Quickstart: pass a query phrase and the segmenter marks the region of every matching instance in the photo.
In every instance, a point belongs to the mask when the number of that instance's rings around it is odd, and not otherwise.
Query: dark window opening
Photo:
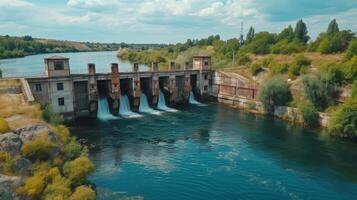
[[[208,66],[209,64],[208,60],[207,62],[206,60],[204,63],[205,66]]]
[[[64,97],[60,98],[58,98],[58,106],[64,106],[65,102],[64,104]]]
[[[41,92],[42,91],[42,87],[41,83],[37,83],[35,86],[35,90],[38,92]]]
[[[208,76],[206,75],[204,75],[204,79],[207,80],[208,78]]]
[[[208,90],[208,86],[204,86],[204,91],[207,91]]]
[[[57,89],[58,91],[62,91],[64,89],[63,84],[64,83],[57,83]]]
[[[64,62],[60,62],[56,61],[58,62],[54,62],[54,69],[57,70],[64,70]]]

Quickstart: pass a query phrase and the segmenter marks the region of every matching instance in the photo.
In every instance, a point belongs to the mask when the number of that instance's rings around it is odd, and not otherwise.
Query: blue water
[[[152,109],[149,105],[147,97],[143,92],[140,97],[139,112],[142,113],[147,113],[151,114],[158,115],[162,114],[162,112]]]
[[[87,52],[65,53],[61,53],[41,54],[23,57],[24,58],[4,59],[0,59],[0,69],[2,69],[4,77],[21,77],[38,76],[42,76],[45,74],[44,61],[44,57],[50,57],[56,55],[70,58],[70,67],[71,73],[87,73],[87,63],[96,63],[96,73],[109,73],[111,70],[111,63],[119,63],[119,71],[123,72],[127,72],[132,71],[132,64],[119,60],[116,56],[117,51],[104,51],[102,52]],[[148,67],[140,64],[139,69],[141,71],[147,71]]]
[[[291,125],[279,120],[257,116],[219,105],[209,105],[204,107],[192,105],[175,113],[166,112],[160,116],[150,115],[145,115],[141,118],[112,120],[104,122],[100,120],[89,121],[85,119],[78,121],[71,127],[71,131],[79,138],[88,139],[88,143],[95,146],[89,153],[97,169],[89,179],[97,185],[98,199],[119,199],[125,197],[140,196],[147,200],[186,200],[193,199],[197,200],[276,199],[347,199],[357,199],[357,143],[332,138],[317,130],[311,130]]]
[[[120,98],[119,115],[126,118],[134,118],[141,117],[143,116],[139,114],[131,111],[130,102],[128,96],[124,95],[123,94]]]
[[[111,114],[109,107],[108,100],[107,98],[103,97],[99,99],[98,104],[97,118],[103,120],[109,120],[116,119],[117,117]]]

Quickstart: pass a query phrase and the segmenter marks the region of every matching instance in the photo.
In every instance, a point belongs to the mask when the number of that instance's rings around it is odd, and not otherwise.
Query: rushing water
[[[219,105],[197,106],[191,105],[175,113],[165,113],[161,115],[145,115],[141,118],[112,120],[108,121],[84,119],[76,122],[71,128],[72,132],[79,138],[86,138],[90,144],[95,146],[90,152],[91,158],[96,165],[96,169],[90,180],[97,185],[99,199],[119,199],[125,196],[142,196],[147,200],[205,200],[228,199],[232,200],[241,199],[344,199],[349,200],[357,198],[357,144],[347,141],[331,138],[315,130],[311,130],[291,125],[276,119],[261,117]]]
[[[192,104],[199,105],[203,105],[195,99],[194,94],[191,90],[189,97],[189,103]]]
[[[154,114],[157,115],[161,114],[161,112],[153,109],[149,106],[147,97],[143,92],[140,97],[139,112],[144,113]]]
[[[169,112],[177,112],[177,110],[172,108],[169,108],[166,104],[165,97],[164,95],[160,90],[159,95],[159,96],[157,108],[160,110],[166,111]]]
[[[104,97],[102,98],[100,98],[98,102],[98,108],[97,117],[102,120],[108,120],[115,119],[118,117],[113,116],[110,111],[108,103],[108,99]]]
[[[127,95],[122,95],[120,98],[119,114],[124,117],[129,118],[135,118],[143,116],[139,114],[131,111],[129,98],[128,97]]]
[[[40,76],[44,75],[44,57],[50,57],[56,55],[70,58],[70,67],[71,73],[87,73],[87,63],[96,63],[96,73],[106,73],[110,72],[111,68],[111,63],[119,63],[119,71],[127,72],[132,70],[132,64],[119,60],[116,55],[118,53],[115,51],[105,51],[103,52],[87,52],[65,53],[59,53],[43,54],[28,56],[22,58],[6,59],[0,59],[0,69],[2,69],[4,77],[19,77]],[[146,71],[149,69],[145,66],[141,64],[140,69],[142,71]]]

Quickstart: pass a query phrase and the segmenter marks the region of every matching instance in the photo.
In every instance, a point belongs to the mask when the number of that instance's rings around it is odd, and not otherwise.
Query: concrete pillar
[[[177,70],[176,69],[176,63],[174,62],[170,62],[169,69],[171,71]]]
[[[133,68],[134,75],[133,76],[133,100],[134,98],[133,104],[133,108],[134,110],[138,109],[140,101],[141,90],[140,85],[140,80],[139,67],[138,63],[134,63]]]
[[[176,76],[174,75],[170,75],[169,78],[169,88],[170,96],[169,101],[170,103],[174,103],[175,100],[177,96],[176,78]]]
[[[111,91],[110,96],[112,100],[112,104],[113,110],[118,110],[119,106],[120,92],[120,80],[119,67],[118,63],[112,63],[111,66],[111,76],[110,74],[111,82]]]
[[[154,72],[158,72],[158,63],[156,62],[152,62],[151,71]]]
[[[153,73],[152,78],[152,92],[151,90],[152,94],[152,103],[153,105],[157,105],[159,96],[159,90],[160,92],[159,85],[159,78],[157,74],[158,73]]]
[[[185,101],[187,101],[189,97],[190,93],[192,89],[191,83],[191,79],[190,74],[186,71],[185,70],[184,79],[184,97]]]
[[[89,107],[89,111],[92,116],[96,116],[97,108],[98,94],[97,81],[95,76],[96,72],[95,68],[95,64],[91,63],[89,63],[88,66],[88,91]]]

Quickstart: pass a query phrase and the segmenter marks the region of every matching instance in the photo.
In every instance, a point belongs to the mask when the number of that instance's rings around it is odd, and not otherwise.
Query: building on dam
[[[140,71],[138,63],[134,63],[131,72],[120,72],[118,63],[114,63],[108,66],[109,73],[96,73],[95,64],[89,63],[86,74],[72,74],[70,70],[70,62],[69,58],[57,56],[44,58],[45,75],[41,77],[36,77],[26,78],[32,93],[36,100],[43,104],[50,104],[53,108],[55,112],[60,114],[67,118],[73,118],[77,116],[95,116],[98,108],[98,99],[105,96],[109,101],[109,106],[113,114],[117,112],[120,105],[120,96],[127,95],[130,101],[130,106],[133,111],[138,109],[141,94],[143,93],[147,96],[150,106],[155,107],[157,104],[160,91],[164,94],[166,103],[170,105],[187,103],[191,92],[197,98],[203,99],[209,95],[211,90],[211,85],[213,72],[211,70],[211,57],[207,56],[195,56],[191,62],[186,62],[183,66],[179,67],[176,62],[170,62],[168,70],[162,71],[158,71],[158,63],[152,63],[151,70],[147,71]]]

